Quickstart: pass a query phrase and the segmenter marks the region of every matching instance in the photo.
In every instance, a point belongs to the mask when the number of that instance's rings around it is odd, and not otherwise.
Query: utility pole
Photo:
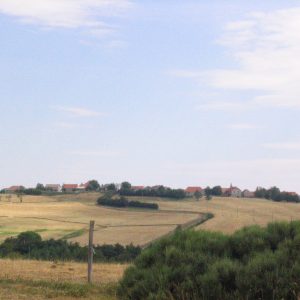
[[[88,254],[88,283],[91,283],[92,281],[92,274],[93,256],[94,252],[93,245],[93,239],[94,229],[95,221],[90,221],[89,233],[89,237]]]

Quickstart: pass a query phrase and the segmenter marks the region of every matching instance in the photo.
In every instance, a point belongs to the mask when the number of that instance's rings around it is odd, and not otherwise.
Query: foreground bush
[[[52,239],[43,241],[40,235],[34,232],[25,232],[15,237],[6,239],[0,246],[0,257],[5,258],[5,257],[16,258],[14,257],[44,260],[61,260],[68,261],[66,260],[79,261],[87,261],[87,247],[81,246],[77,243],[71,243],[65,240],[56,240]],[[98,245],[94,246],[94,262],[129,262],[135,259],[139,255],[141,251],[140,247],[132,246],[134,245],[123,246],[119,244],[114,245]]]
[[[230,236],[218,233],[187,231],[183,232],[179,231],[173,236],[160,241],[143,252],[136,260],[133,266],[127,270],[119,286],[118,293],[120,299],[141,300],[159,300],[170,299],[175,300],[222,299],[243,299],[247,300],[266,299],[299,299],[300,285],[300,222],[293,222],[289,223],[271,223],[264,229],[257,226],[252,226],[241,230]]]

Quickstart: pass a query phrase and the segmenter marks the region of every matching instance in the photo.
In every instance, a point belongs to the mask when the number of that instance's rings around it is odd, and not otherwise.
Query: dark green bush
[[[273,223],[264,228],[253,226],[241,230],[229,236],[218,233],[187,231],[178,231],[172,237],[166,238],[154,244],[143,252],[135,261],[133,266],[127,270],[119,285],[118,292],[119,298],[125,300],[159,300],[163,299],[182,300],[188,299],[193,300],[212,299],[223,300],[245,299],[250,300],[262,299],[271,300],[283,299],[298,300],[300,293],[300,222],[292,222],[290,223]]]
[[[112,198],[112,195],[108,194],[105,194],[105,195],[101,197],[97,200],[97,204],[100,205],[113,207],[124,208],[129,207],[134,208],[138,208],[155,209],[155,210],[159,209],[159,206],[155,203],[146,203],[138,201],[128,201],[125,197],[121,196],[120,198]]]
[[[71,243],[65,240],[56,240],[52,239],[43,241],[40,235],[34,232],[25,232],[15,237],[6,239],[0,246],[0,257],[14,257],[35,259],[42,260],[60,260],[87,261],[87,247],[81,246],[77,243]],[[133,245],[123,246],[119,244],[113,245],[94,245],[94,262],[129,262],[135,259],[141,253],[141,248]]]
[[[182,189],[172,189],[167,187],[161,186],[159,186],[155,188],[147,187],[143,189],[140,189],[136,190],[132,189],[127,185],[124,189],[124,185],[120,191],[120,195],[125,196],[139,196],[154,197],[158,197],[174,199],[182,199],[186,197],[186,192]]]
[[[21,192],[27,195],[31,195],[35,196],[42,195],[42,191],[37,189],[29,188],[30,189],[26,189],[23,191]]]

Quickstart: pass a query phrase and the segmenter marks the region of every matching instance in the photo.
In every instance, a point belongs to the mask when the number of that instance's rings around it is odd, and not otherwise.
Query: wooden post
[[[93,251],[94,251],[93,246],[93,239],[94,229],[95,221],[90,221],[89,236],[88,254],[88,283],[91,283],[92,281],[92,273],[93,255],[94,254]]]

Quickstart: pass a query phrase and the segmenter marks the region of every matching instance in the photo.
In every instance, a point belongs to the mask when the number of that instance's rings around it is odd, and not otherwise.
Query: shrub
[[[34,232],[33,232],[30,231],[19,234],[18,236],[15,240],[15,242],[13,246],[13,249],[17,252],[21,254],[28,254],[32,248],[33,249],[39,247],[41,244],[42,240],[40,235]]]
[[[146,203],[138,201],[128,201],[125,197],[121,196],[120,198],[112,198],[112,195],[110,195],[106,194],[98,199],[97,202],[98,205],[108,206],[122,208],[130,207],[131,208],[136,208],[155,209],[155,210],[159,209],[159,206],[155,203]]]
[[[166,299],[182,300],[187,299],[223,299],[227,300],[240,299],[254,300],[259,299],[287,299],[294,300],[298,299],[300,291],[300,222],[292,222],[290,223],[274,223],[263,229],[257,226],[246,227],[230,236],[217,233],[188,231],[178,231],[173,236],[159,241],[147,249],[135,260],[134,265],[127,270],[118,287],[118,295],[120,299],[155,299],[159,300]]]
[[[120,191],[120,195],[127,196],[136,196],[157,197],[167,198],[178,199],[176,200],[186,198],[186,194],[184,190],[180,189],[173,189],[162,186],[159,186],[155,188],[147,187],[143,189],[136,190],[132,189],[130,185],[126,184],[125,187],[123,184]]]
[[[14,238],[7,238],[0,246],[0,257],[14,257],[35,259],[42,260],[62,260],[87,261],[87,247],[81,246],[77,243],[71,243],[64,240],[56,240],[52,239],[43,241],[40,235],[34,232],[25,232]],[[137,246],[129,245],[125,247],[119,244],[114,245],[95,245],[94,248],[95,253],[94,260],[96,262],[110,261],[119,262],[129,262],[135,259],[140,254],[141,248]]]
[[[27,195],[30,195],[37,196],[42,194],[42,191],[38,189],[28,188],[30,189],[26,189],[23,191],[21,192]]]

